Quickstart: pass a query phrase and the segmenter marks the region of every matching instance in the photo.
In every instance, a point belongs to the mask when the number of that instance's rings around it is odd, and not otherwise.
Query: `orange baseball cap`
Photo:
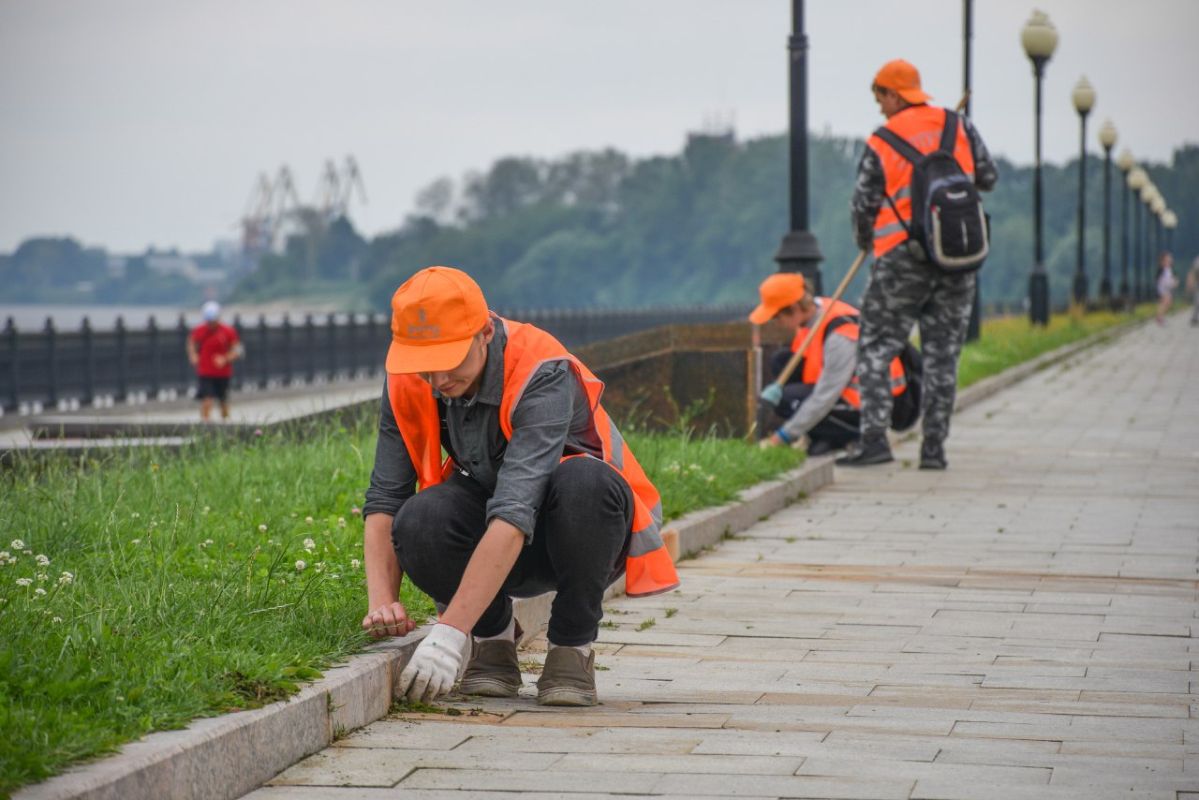
[[[874,79],[873,86],[895,90],[905,100],[910,103],[917,104],[925,103],[932,98],[922,90],[920,75],[915,66],[905,60],[897,59],[888,62],[879,70]]]
[[[755,324],[763,324],[769,321],[782,309],[799,301],[805,295],[805,284],[802,274],[789,272],[778,272],[765,279],[759,287],[761,302],[749,315],[749,321]]]
[[[489,318],[489,311],[481,289],[475,281],[463,271],[446,266],[432,266],[419,271],[397,289],[391,301],[393,339],[386,357],[386,372],[394,374],[449,371],[465,361],[473,337],[484,328]]]

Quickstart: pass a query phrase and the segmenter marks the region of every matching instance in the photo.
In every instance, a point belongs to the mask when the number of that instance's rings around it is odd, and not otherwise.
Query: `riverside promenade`
[[[527,684],[517,700],[461,698],[438,704],[444,713],[398,713],[345,736],[247,796],[253,800],[407,798],[693,797],[1008,800],[1199,800],[1199,721],[1194,720],[1199,570],[1199,333],[1176,314],[1163,329],[1151,323],[1032,376],[955,416],[947,473],[917,471],[918,440],[900,445],[894,465],[837,472],[834,484],[681,565],[682,589],[656,598],[611,600],[597,648],[600,707],[556,710],[535,705],[533,684],[542,654],[536,645],[523,655]]]

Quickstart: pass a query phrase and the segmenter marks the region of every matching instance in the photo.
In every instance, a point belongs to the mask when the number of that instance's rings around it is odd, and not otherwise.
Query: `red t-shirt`
[[[216,355],[227,356],[234,349],[239,340],[236,330],[230,326],[220,323],[213,325],[205,323],[194,328],[189,338],[195,344],[198,355],[197,374],[201,377],[209,377],[226,378],[232,376],[232,364],[226,361],[223,366],[218,366],[215,360]]]

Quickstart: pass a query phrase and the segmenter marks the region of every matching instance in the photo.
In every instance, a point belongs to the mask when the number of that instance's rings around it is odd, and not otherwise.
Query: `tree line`
[[[417,194],[414,210],[397,229],[367,239],[345,217],[288,238],[282,252],[268,254],[232,288],[230,300],[261,301],[288,298],[334,299],[346,308],[384,310],[396,286],[424,265],[447,264],[464,268],[477,278],[494,306],[505,308],[608,308],[753,302],[758,282],[777,267],[772,259],[788,224],[788,143],[785,134],[737,141],[732,134],[692,134],[680,154],[634,159],[614,149],[573,153],[561,158],[508,157],[459,179],[440,178]],[[119,277],[106,270],[105,252],[62,239],[25,241],[13,255],[0,255],[0,298],[10,301],[59,299],[61,288],[91,282],[94,302],[193,301],[194,286],[146,272],[135,257]],[[983,198],[992,223],[992,253],[981,273],[983,303],[1017,304],[1025,297],[1033,253],[1031,168],[999,159],[999,186]],[[856,254],[847,210],[864,141],[828,134],[809,138],[811,227],[822,251],[825,285],[832,287]],[[1075,271],[1078,161],[1044,166],[1044,252],[1054,304],[1066,301]],[[1173,250],[1185,263],[1199,251],[1199,228],[1187,222],[1199,218],[1199,145],[1178,148],[1169,163],[1144,165],[1180,219]],[[1087,157],[1086,262],[1092,294],[1097,294],[1102,268],[1103,222],[1103,159]],[[1122,175],[1112,164],[1112,285],[1119,287]],[[847,296],[856,300],[864,283],[864,273]]]
[[[239,297],[263,299],[285,293],[299,275],[315,274],[319,283],[343,287],[352,278],[363,303],[382,312],[396,286],[424,265],[447,264],[465,268],[480,281],[494,306],[506,308],[569,307],[581,308],[752,302],[759,281],[776,268],[773,258],[788,222],[787,137],[778,135],[737,142],[732,135],[691,135],[680,155],[633,159],[613,149],[576,153],[554,160],[520,157],[501,158],[484,172],[439,179],[418,194],[415,210],[398,229],[366,241],[344,220],[329,230],[317,248],[296,238],[282,255],[271,255],[235,289]],[[999,158],[1000,182],[983,200],[992,222],[993,251],[981,274],[984,303],[1019,304],[1025,296],[1033,254],[1032,169]],[[835,286],[856,253],[847,212],[863,140],[818,134],[809,140],[811,226],[823,253],[825,286]],[[1076,262],[1078,161],[1044,166],[1044,252],[1054,303],[1067,301]],[[1199,251],[1199,230],[1185,222],[1199,218],[1199,146],[1189,144],[1175,151],[1171,163],[1145,166],[1182,221],[1173,248],[1185,260]],[[1103,265],[1103,158],[1087,157],[1086,263],[1092,294],[1097,294]],[[1122,175],[1112,164],[1111,282],[1120,286]],[[860,294],[864,275],[848,296]]]

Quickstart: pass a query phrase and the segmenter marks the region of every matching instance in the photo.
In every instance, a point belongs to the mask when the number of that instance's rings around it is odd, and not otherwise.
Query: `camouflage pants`
[[[957,365],[972,309],[976,274],[948,275],[926,261],[914,259],[902,246],[887,253],[875,263],[861,306],[861,323],[857,372],[860,384],[862,437],[885,434],[890,422],[892,403],[888,365],[898,354],[910,335],[914,324],[919,323],[921,346],[924,364],[922,410],[924,438],[941,442],[947,437],[956,391]]]

